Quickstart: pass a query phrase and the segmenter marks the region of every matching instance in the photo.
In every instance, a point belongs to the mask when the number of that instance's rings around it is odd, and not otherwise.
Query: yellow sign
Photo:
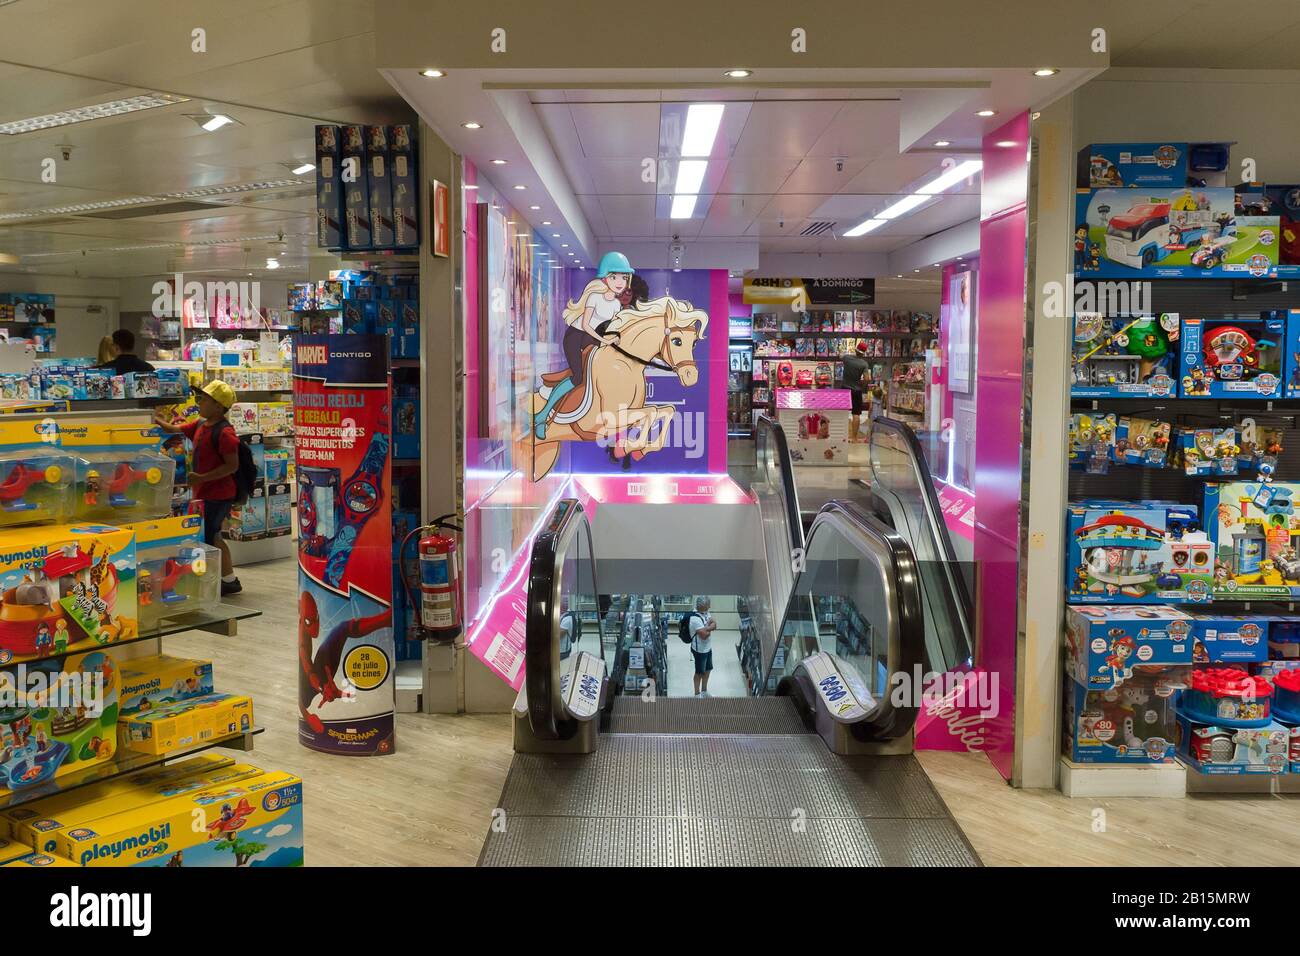
[[[361,645],[351,650],[344,659],[343,670],[349,681],[360,690],[370,690],[380,686],[388,675],[389,665],[388,658],[379,648],[372,645]]]
[[[743,290],[743,300],[745,304],[763,305],[778,304],[792,304],[801,298],[806,299],[806,292],[801,278],[745,278]]]

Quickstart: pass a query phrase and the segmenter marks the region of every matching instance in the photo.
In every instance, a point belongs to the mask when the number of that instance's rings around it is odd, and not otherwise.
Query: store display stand
[[[1080,764],[1061,756],[1059,763],[1059,775],[1060,789],[1065,796],[1079,798],[1158,797],[1182,798],[1190,789],[1187,770],[1179,763],[1117,765],[1113,764]]]

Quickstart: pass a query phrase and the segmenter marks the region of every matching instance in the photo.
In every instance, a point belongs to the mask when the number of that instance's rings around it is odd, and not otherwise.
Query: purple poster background
[[[709,324],[695,354],[700,378],[688,389],[670,372],[651,369],[647,378],[647,403],[673,404],[677,409],[665,448],[629,464],[629,474],[671,474],[720,473],[726,471],[726,374],[728,323],[725,270],[641,270],[637,273],[647,281],[651,299],[667,295],[686,301],[709,314]],[[623,464],[614,461],[606,448],[591,442],[572,444],[571,471],[575,474],[623,473]],[[570,270],[570,299],[576,299],[595,276],[594,269]]]

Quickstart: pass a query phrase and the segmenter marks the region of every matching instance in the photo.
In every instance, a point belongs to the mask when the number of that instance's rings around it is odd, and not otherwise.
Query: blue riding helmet
[[[612,251],[604,254],[598,264],[597,278],[603,278],[612,273],[634,274],[634,270],[626,256],[622,252]]]

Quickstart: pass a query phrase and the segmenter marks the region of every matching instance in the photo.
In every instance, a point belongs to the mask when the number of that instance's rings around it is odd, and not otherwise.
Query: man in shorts
[[[709,697],[707,690],[709,677],[713,667],[711,637],[717,626],[716,622],[709,613],[711,605],[709,597],[701,596],[696,599],[696,610],[692,613],[689,628],[692,639],[690,647],[694,660],[695,668],[693,678],[694,692],[696,696]]]

